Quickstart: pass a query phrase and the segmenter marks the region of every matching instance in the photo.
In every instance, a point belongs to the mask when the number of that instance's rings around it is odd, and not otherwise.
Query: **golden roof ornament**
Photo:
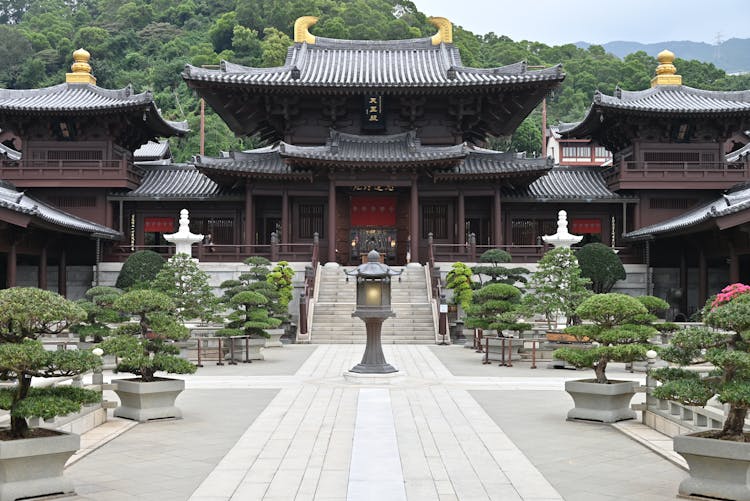
[[[314,16],[304,16],[297,18],[294,24],[294,43],[301,43],[316,44],[316,37],[309,32],[309,28],[313,25],[317,23],[319,18]]]
[[[432,45],[438,45],[441,43],[453,43],[452,32],[452,23],[447,18],[441,17],[429,17],[428,20],[432,25],[438,28],[438,32],[431,37]]]
[[[656,56],[660,64],[656,67],[656,76],[651,79],[651,87],[654,87],[658,85],[682,85],[682,76],[676,74],[676,68],[673,63],[675,56],[670,50],[663,50]]]
[[[72,73],[66,73],[66,82],[74,84],[87,84],[96,85],[96,78],[91,73],[91,67],[88,62],[91,56],[89,52],[82,48],[81,48],[73,52],[73,56],[74,62],[71,67]]]

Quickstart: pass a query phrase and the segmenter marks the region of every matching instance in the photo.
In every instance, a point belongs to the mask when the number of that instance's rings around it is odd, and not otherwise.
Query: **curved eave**
[[[362,161],[344,160],[322,159],[306,159],[288,158],[289,162],[293,165],[312,167],[350,167],[360,169],[380,169],[387,168],[410,169],[428,167],[447,167],[455,165],[463,157],[459,157],[454,159],[395,161]]]
[[[223,178],[248,179],[277,180],[299,180],[313,182],[313,172],[287,173],[257,172],[235,169],[226,169],[216,166],[207,166],[196,164],[196,168],[210,178],[215,180]]]
[[[482,180],[505,179],[512,178],[528,180],[529,179],[533,181],[546,173],[551,169],[544,168],[539,170],[513,171],[489,173],[457,173],[451,172],[447,173],[433,172],[432,176],[435,182],[446,181],[477,180]]]

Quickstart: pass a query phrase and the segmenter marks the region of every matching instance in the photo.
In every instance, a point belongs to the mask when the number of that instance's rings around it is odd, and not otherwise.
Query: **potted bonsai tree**
[[[524,296],[523,301],[524,306],[529,313],[543,315],[547,323],[548,330],[559,327],[562,323],[562,328],[571,323],[575,315],[576,308],[592,293],[585,287],[591,282],[582,276],[576,257],[570,248],[559,247],[546,252],[538,264],[538,270],[531,275],[529,287],[533,292]],[[548,334],[548,340],[553,341],[575,341],[576,337],[558,332]]]
[[[692,328],[676,333],[667,347],[659,353],[662,359],[684,366],[692,364],[709,363],[714,368],[706,377],[684,368],[664,368],[653,371],[653,376],[663,383],[652,391],[657,398],[677,401],[686,405],[703,406],[715,395],[721,403],[728,404],[728,412],[722,429],[674,437],[674,450],[684,457],[690,468],[690,477],[681,482],[678,493],[687,496],[695,495],[728,500],[750,500],[750,433],[744,431],[745,421],[750,403],[750,287],[742,284],[732,284],[723,290],[704,310],[704,323],[716,329]]]
[[[466,310],[472,302],[473,294],[473,283],[472,278],[474,273],[470,267],[464,263],[457,262],[453,264],[446,277],[446,288],[452,291],[451,303],[457,307],[455,332],[452,334],[454,337],[463,338],[464,314]]]
[[[114,302],[123,292],[118,288],[105,286],[97,286],[87,290],[83,298],[75,302],[87,313],[85,321],[70,327],[70,331],[79,335],[79,341],[84,344],[89,339],[98,344],[111,330],[109,324],[121,322],[125,319],[120,311],[116,310],[113,306]],[[79,343],[79,349],[85,346]]]
[[[118,357],[117,371],[133,373],[137,378],[117,380],[116,392],[121,402],[113,415],[143,422],[154,419],[181,417],[181,411],[175,405],[175,401],[180,392],[184,390],[184,380],[163,378],[155,374],[159,371],[177,374],[195,373],[196,366],[177,355],[180,349],[173,343],[190,337],[188,330],[174,318],[175,303],[163,293],[147,289],[137,289],[125,293],[114,302],[114,307],[138,319],[121,325],[101,345],[103,350]]]
[[[658,331],[650,325],[641,323],[643,316],[648,314],[646,307],[637,299],[623,294],[609,293],[594,295],[584,300],[575,312],[576,316],[593,323],[568,327],[564,331],[579,338],[588,337],[592,342],[591,347],[567,347],[554,350],[553,356],[569,363],[578,368],[590,368],[594,370],[594,379],[566,381],[565,389],[574,400],[575,407],[568,412],[568,419],[582,419],[609,423],[634,418],[636,414],[630,408],[630,401],[635,393],[636,381],[621,381],[609,380],[606,375],[606,368],[610,362],[620,362],[631,363],[637,360],[644,360],[650,346],[648,340]]]
[[[270,304],[273,316],[281,320],[284,328],[280,329],[266,329],[269,337],[265,345],[266,348],[283,346],[280,340],[281,335],[283,335],[289,325],[289,304],[293,297],[293,285],[294,271],[287,261],[279,261],[268,274],[265,281],[272,285],[275,290],[279,300],[273,304]]]
[[[499,249],[489,249],[482,254],[479,259],[479,264],[473,267],[473,273],[478,275],[480,284],[484,284],[486,276],[488,283],[503,283],[512,285],[518,283],[525,283],[528,270],[522,267],[505,267],[500,265],[504,263],[510,263],[512,259],[511,255],[506,251]]]
[[[269,336],[266,330],[277,328],[281,323],[281,319],[270,317],[267,306],[269,300],[258,291],[245,290],[237,293],[228,301],[232,310],[227,317],[228,321],[225,327],[216,332],[218,336],[234,337],[247,336],[247,356],[248,360],[263,360],[263,355],[259,350],[265,345],[265,341]],[[240,356],[239,351],[234,356]]]
[[[81,405],[100,401],[101,393],[70,386],[59,386],[42,388],[30,386],[33,377],[75,376],[99,366],[100,358],[87,351],[72,350],[60,351],[46,351],[39,339],[44,334],[59,332],[86,318],[85,312],[74,303],[53,292],[32,288],[20,288],[0,289],[0,379],[15,380],[16,385],[0,388],[0,408],[10,412],[10,428],[0,430],[0,499],[19,499],[73,491],[72,483],[63,477],[63,469],[66,461],[80,446],[79,435],[59,433],[51,430],[30,428],[27,419],[33,417],[48,419],[80,410]]]
[[[506,337],[502,331],[508,330],[519,332],[531,327],[530,324],[519,323],[521,292],[516,286],[503,283],[489,283],[473,293],[472,303],[467,307],[466,327],[495,330],[498,338]],[[514,357],[521,358],[517,353],[523,345],[523,341],[519,339],[505,341],[505,344],[512,344]],[[503,345],[502,341],[495,342],[491,338],[487,341],[492,348]]]

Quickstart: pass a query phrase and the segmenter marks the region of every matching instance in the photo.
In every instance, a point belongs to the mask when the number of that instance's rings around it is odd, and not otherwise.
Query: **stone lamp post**
[[[381,340],[381,331],[384,320],[395,315],[391,308],[391,277],[401,273],[380,262],[380,255],[375,249],[367,254],[367,261],[351,272],[345,272],[350,276],[356,277],[356,308],[351,316],[360,318],[365,322],[367,335],[366,348],[361,362],[352,368],[350,372],[361,374],[386,374],[398,372],[398,370],[386,362],[382,349]]]
[[[564,247],[569,248],[574,244],[579,243],[583,237],[570,234],[568,230],[567,212],[561,209],[558,213],[557,232],[552,235],[546,235],[542,236],[542,239],[545,243],[553,245],[555,247]]]
[[[163,235],[166,240],[171,243],[174,243],[176,247],[175,254],[183,253],[191,257],[192,253],[191,247],[193,243],[197,243],[203,240],[204,236],[200,234],[194,234],[190,232],[189,225],[189,213],[187,209],[182,209],[180,212],[179,227],[177,233]]]

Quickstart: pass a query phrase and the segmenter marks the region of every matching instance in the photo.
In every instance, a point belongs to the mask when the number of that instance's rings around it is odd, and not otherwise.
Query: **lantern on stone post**
[[[391,277],[401,273],[380,262],[380,255],[375,249],[367,254],[367,261],[351,272],[345,272],[350,276],[356,277],[356,307],[351,316],[360,318],[365,322],[367,335],[366,348],[361,363],[352,368],[350,372],[365,374],[387,374],[399,371],[387,363],[383,354],[381,342],[381,335],[382,325],[385,319],[396,315],[391,308]]]

